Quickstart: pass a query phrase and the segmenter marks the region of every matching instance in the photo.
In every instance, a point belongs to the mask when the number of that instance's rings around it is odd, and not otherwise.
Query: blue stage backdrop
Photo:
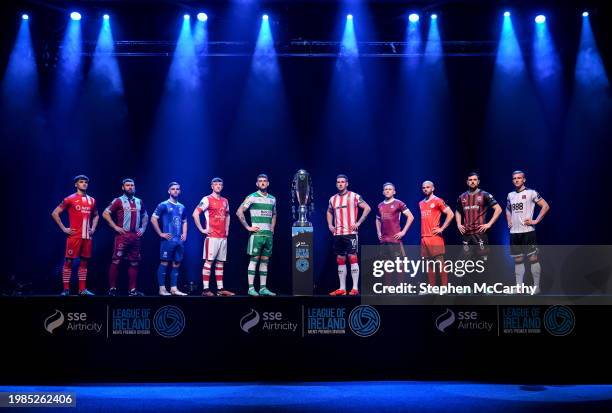
[[[408,11],[396,4],[383,2],[368,7],[334,4],[233,3],[228,8],[213,4],[205,21],[196,17],[197,10],[163,2],[145,11],[135,3],[108,4],[110,19],[102,19],[103,7],[81,7],[83,20],[69,20],[69,9],[48,8],[32,2],[3,4],[0,64],[2,79],[0,166],[5,187],[0,275],[31,283],[35,292],[59,292],[64,237],[49,217],[54,207],[73,190],[72,177],[83,172],[91,178],[89,193],[97,199],[99,213],[120,193],[121,178],[132,177],[149,213],[167,197],[167,183],[174,180],[182,184],[182,200],[190,215],[200,198],[210,192],[210,178],[223,177],[232,215],[225,286],[242,294],[246,291],[247,234],[233,214],[246,195],[254,191],[258,173],[270,175],[270,192],[277,197],[278,220],[269,280],[269,288],[285,294],[291,292],[290,183],[296,169],[305,168],[312,174],[315,193],[315,275],[318,292],[326,292],[336,286],[336,270],[325,214],[329,197],[335,193],[335,175],[348,174],[351,190],[356,191],[374,208],[382,199],[382,183],[391,181],[417,218],[404,242],[419,243],[418,205],[421,181],[434,180],[437,194],[454,207],[469,171],[479,171],[483,187],[505,205],[513,169],[525,170],[529,186],[538,189],[553,209],[537,229],[542,244],[610,244],[611,234],[608,146],[612,121],[610,86],[610,9],[600,1],[598,12],[582,18],[576,7],[549,8],[546,22],[534,23],[535,9],[525,8],[503,17],[503,9],[456,4],[420,13],[420,20],[409,22]],[[102,293],[106,288],[113,234],[102,219],[95,240],[90,275],[92,290]],[[189,216],[188,247],[181,278],[200,283],[202,239]],[[154,293],[159,239],[150,227],[144,237],[141,287]],[[315,57],[288,55],[279,45],[301,38],[342,42],[332,53]],[[113,54],[125,39],[171,41],[167,56]],[[406,56],[372,56],[362,42],[378,40],[407,41]],[[242,55],[207,54],[209,41],[247,41]],[[374,212],[360,229],[360,244],[376,244]],[[492,231],[492,243],[507,243],[508,237],[503,217]],[[469,53],[475,41],[485,39],[490,53]],[[460,242],[454,225],[444,233],[448,243]],[[464,50],[447,41],[466,40]],[[30,13],[28,20],[20,18],[24,10]]]

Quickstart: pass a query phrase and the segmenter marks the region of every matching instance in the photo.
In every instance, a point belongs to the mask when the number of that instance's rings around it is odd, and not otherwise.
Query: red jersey
[[[419,206],[421,215],[421,237],[429,237],[434,236],[432,229],[440,226],[440,220],[442,212],[446,209],[447,206],[443,200],[434,195],[428,200],[423,200],[419,202]]]
[[[408,209],[404,202],[394,199],[393,201],[389,202],[384,201],[378,204],[377,219],[380,220],[381,228],[381,242],[401,243],[401,240],[394,239],[394,235],[401,231],[400,220],[401,214],[408,210]]]
[[[228,230],[227,225],[229,221],[229,204],[227,199],[222,197],[217,198],[212,195],[209,195],[202,198],[197,208],[199,212],[204,212],[206,223],[205,229],[209,231],[208,236],[212,238],[227,238],[227,234]]]
[[[90,239],[89,230],[91,227],[91,218],[97,215],[95,199],[93,197],[86,195],[83,196],[75,193],[63,199],[59,206],[63,210],[67,210],[69,218],[69,226],[75,232],[69,237],[73,238]]]
[[[334,222],[335,228],[334,235],[344,235],[357,234],[357,231],[352,231],[350,228],[357,222],[358,206],[363,201],[360,195],[350,191],[347,191],[344,195],[337,194],[331,197],[329,201],[329,209],[334,213]]]
[[[147,214],[141,199],[135,197],[129,198],[125,195],[114,199],[106,209],[112,216],[116,225],[129,232],[137,232],[141,227],[142,218],[147,215]]]

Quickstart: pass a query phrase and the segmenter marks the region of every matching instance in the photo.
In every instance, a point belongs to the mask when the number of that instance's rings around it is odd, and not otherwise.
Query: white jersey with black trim
[[[512,227],[510,229],[510,233],[526,233],[536,230],[532,225],[525,225],[524,221],[528,219],[533,219],[533,215],[535,210],[535,206],[542,198],[536,190],[526,188],[518,192],[514,190],[508,194],[507,201],[507,210],[510,212],[511,216]]]

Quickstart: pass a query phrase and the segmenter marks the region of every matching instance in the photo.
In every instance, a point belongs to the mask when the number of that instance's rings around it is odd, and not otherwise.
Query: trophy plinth
[[[312,183],[310,175],[307,171],[300,169],[293,177],[291,190],[293,218],[297,219],[292,226],[292,245],[293,273],[293,295],[313,295],[313,228],[312,224],[308,219],[309,214],[313,209],[313,196]]]

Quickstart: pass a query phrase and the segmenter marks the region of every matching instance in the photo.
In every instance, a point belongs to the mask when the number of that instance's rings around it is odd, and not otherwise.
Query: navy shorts
[[[183,258],[184,254],[184,246],[181,241],[171,240],[162,240],[160,244],[160,259],[164,261],[168,261],[181,262]]]

